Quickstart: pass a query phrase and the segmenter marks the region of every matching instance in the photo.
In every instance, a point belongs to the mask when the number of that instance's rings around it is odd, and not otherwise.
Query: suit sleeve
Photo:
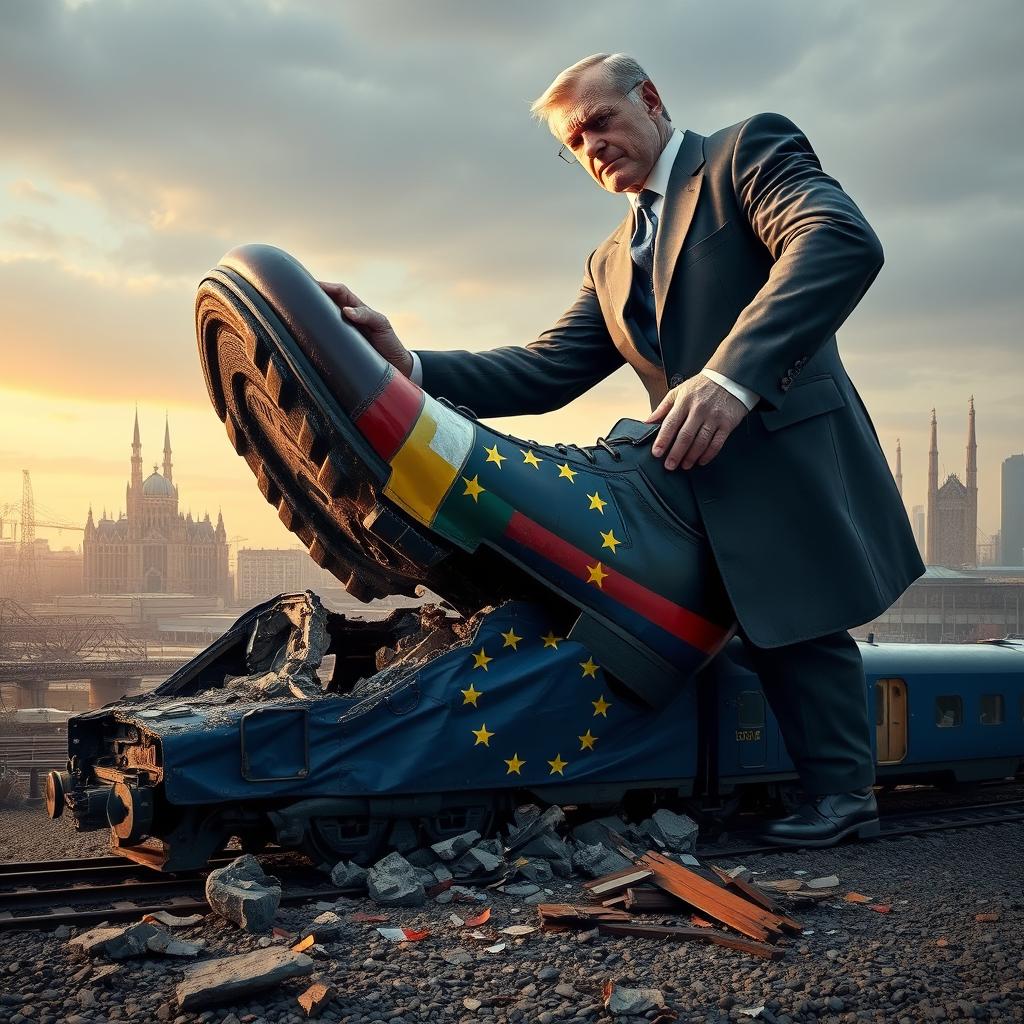
[[[760,114],[746,121],[737,134],[732,163],[733,187],[751,228],[774,259],[768,279],[721,342],[706,366],[755,391],[770,408],[779,408],[787,395],[792,368],[807,362],[849,316],[877,274],[883,262],[882,245],[858,208],[836,180],[825,173],[807,139],[792,122],[778,114]]]
[[[555,324],[535,341],[525,346],[506,346],[479,353],[461,350],[439,351],[420,350],[418,354],[422,367],[422,387],[430,394],[470,408],[481,417],[544,413],[563,406],[588,390],[617,369],[624,361],[613,343],[605,325],[590,269],[593,252],[586,262],[583,280],[577,298]]]

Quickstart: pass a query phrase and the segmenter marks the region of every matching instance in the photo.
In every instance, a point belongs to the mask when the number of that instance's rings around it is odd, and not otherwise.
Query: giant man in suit
[[[651,396],[651,422],[662,423],[653,448],[668,469],[687,473],[750,660],[759,675],[809,799],[796,813],[770,825],[765,838],[819,845],[878,830],[862,659],[847,630],[886,609],[923,570],[904,509],[867,412],[840,360],[835,334],[877,274],[883,259],[880,242],[851,198],[825,173],[807,139],[791,121],[777,114],[760,114],[707,137],[674,131],[658,91],[638,63],[623,55],[597,54],[562,72],[532,107],[563,145],[560,155],[576,160],[606,191],[626,193],[631,207],[617,230],[588,257],[579,294],[560,320],[534,343],[483,352],[406,350],[382,315],[365,306],[344,284],[322,286],[380,351],[430,393],[470,407],[483,417],[545,412],[566,405],[628,361]]]

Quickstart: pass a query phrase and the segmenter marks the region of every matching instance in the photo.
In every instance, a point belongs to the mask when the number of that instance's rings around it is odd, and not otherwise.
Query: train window
[[[765,716],[764,712],[765,706],[763,695],[757,691],[744,691],[739,694],[738,709],[738,729],[759,729],[765,726]]]
[[[988,694],[980,696],[980,709],[979,722],[984,725],[1001,725],[1004,721],[1004,700],[1002,694]]]
[[[935,716],[936,726],[940,728],[948,728],[961,726],[963,722],[963,710],[962,697],[952,695],[936,697],[935,706]]]
[[[875,688],[876,727],[880,727],[885,725],[886,705],[886,692],[885,687],[882,682],[876,680]]]

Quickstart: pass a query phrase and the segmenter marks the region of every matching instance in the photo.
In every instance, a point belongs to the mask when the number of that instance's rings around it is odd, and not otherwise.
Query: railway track
[[[62,924],[89,925],[104,921],[137,920],[144,914],[162,910],[178,914],[206,913],[209,909],[203,894],[206,871],[164,875],[117,857],[0,863],[0,931],[52,928]],[[932,832],[1024,821],[1024,799],[1010,800],[883,815],[880,835],[873,842]],[[282,879],[284,905],[332,899],[353,893],[326,884],[322,875],[310,868],[274,864],[272,854],[269,868]],[[697,848],[700,860],[726,860],[753,855],[791,852],[798,847],[717,843]],[[211,860],[210,868],[230,861],[237,853],[225,853]]]

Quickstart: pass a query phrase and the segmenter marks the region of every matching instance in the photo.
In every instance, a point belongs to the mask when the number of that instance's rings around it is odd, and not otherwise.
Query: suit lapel
[[[606,264],[606,278],[611,308],[619,324],[632,341],[631,332],[625,318],[624,310],[629,297],[632,280],[632,264],[629,245],[632,234],[632,213],[630,212],[623,221],[614,238],[615,244],[611,247]]]
[[[703,178],[704,158],[703,148],[704,138],[688,130],[672,167],[655,242],[654,273],[653,271],[656,317],[660,336],[661,322],[668,291],[677,262],[693,217]],[[628,243],[625,247],[629,264]],[[630,284],[627,280],[627,295]]]

